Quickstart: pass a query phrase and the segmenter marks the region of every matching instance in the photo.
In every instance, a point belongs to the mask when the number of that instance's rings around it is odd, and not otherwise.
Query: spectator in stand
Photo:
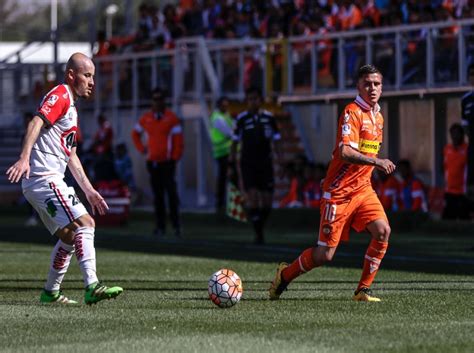
[[[187,35],[192,36],[200,35],[205,29],[203,21],[202,10],[198,1],[195,0],[191,9],[187,10],[182,16],[181,21],[184,26]]]
[[[410,160],[404,159],[398,161],[397,167],[398,173],[402,180],[400,190],[400,200],[401,210],[417,211],[426,212],[428,211],[427,203],[423,183],[415,176],[411,166]]]
[[[187,0],[180,1],[178,5],[170,4],[165,5],[158,17],[161,23],[174,39],[184,36],[202,35],[206,37],[223,38],[225,32],[234,33],[238,38],[253,37],[266,37],[270,38],[285,37],[291,34],[291,28],[305,18],[320,18],[324,21],[326,30],[330,32],[360,28],[370,28],[390,24],[391,18],[401,13],[402,23],[407,24],[417,22],[428,22],[434,19],[435,13],[439,10],[447,11],[452,18],[460,18],[471,17],[472,7],[465,1],[420,1],[408,0],[404,1],[370,0],[308,1],[247,1]],[[142,2],[139,8],[138,32],[153,33],[153,18],[157,11],[155,7]]]
[[[143,2],[139,5],[138,12],[139,10],[138,17],[138,30],[142,29],[143,31],[147,33],[151,30],[152,26],[152,21],[151,19],[152,15],[151,10],[152,12],[151,6],[144,2]]]
[[[385,210],[394,212],[398,211],[402,208],[400,194],[401,196],[401,182],[400,178],[397,174],[393,175],[383,175],[379,172],[378,175],[381,175],[380,184],[377,193],[382,204]]]
[[[307,163],[305,170],[305,183],[303,188],[304,202],[304,206],[310,208],[319,208],[322,194],[321,183],[323,178],[325,174],[325,166],[322,164]]]
[[[210,115],[210,134],[213,152],[213,156],[217,163],[218,167],[218,173],[216,187],[216,212],[221,213],[225,210],[226,200],[227,177],[229,170],[229,162],[230,150],[232,143],[232,135],[235,126],[231,116],[228,111],[229,105],[229,101],[227,97],[223,96],[217,102],[217,109]]]
[[[337,17],[338,15],[338,21],[340,25],[340,30],[345,31],[356,29],[359,27],[363,20],[361,9],[355,4],[350,0],[343,0],[338,12]]]
[[[467,191],[467,155],[468,145],[465,140],[465,132],[461,125],[456,123],[451,126],[449,130],[451,141],[444,148],[444,164],[445,186],[445,207],[442,216],[443,219],[460,219],[464,220],[470,218],[470,209],[469,202],[466,195]]]
[[[100,89],[96,89],[96,94],[100,94],[101,100],[105,100],[108,99],[113,89],[113,83],[112,79],[113,69],[113,61],[101,61],[98,67],[98,72],[101,78],[101,84],[99,88]],[[97,32],[97,38],[94,49],[94,53],[93,58],[99,58],[110,55],[114,54],[116,50],[116,45],[107,39],[105,31],[102,30]]]
[[[290,179],[290,185],[288,193],[280,200],[279,206],[283,208],[284,207],[293,208],[302,207],[304,204],[304,197],[305,175],[305,169],[308,161],[304,154],[300,154],[295,157],[293,162],[287,165],[287,172]]]
[[[189,33],[187,33],[187,29],[184,24],[184,18],[178,16],[177,11],[175,6],[171,4],[167,4],[163,9],[164,25],[168,30],[170,34],[172,39],[175,40],[186,35],[192,35]]]
[[[174,235],[179,238],[182,236],[181,231],[181,225],[179,211],[179,199],[176,181],[176,164],[182,156],[183,150],[183,136],[181,124],[177,116],[170,110],[166,108],[166,94],[164,90],[157,88],[152,93],[152,103],[151,110],[142,115],[132,132],[132,138],[136,148],[141,153],[147,157],[147,166],[150,176],[150,182],[154,196],[154,204],[156,219],[156,227],[153,234],[158,237],[164,236],[166,231],[166,218],[165,195],[167,193],[171,222],[174,229]],[[146,147],[142,140],[144,133],[148,138]]]
[[[108,181],[116,178],[113,166],[113,152],[112,148],[113,144],[113,131],[111,123],[107,119],[104,113],[101,113],[97,118],[99,128],[94,136],[92,144],[88,152],[87,165],[92,164],[93,181]]]
[[[125,143],[121,143],[116,146],[114,162],[115,171],[119,179],[133,192],[137,190],[133,174],[133,168],[132,161],[128,153],[127,145]]]
[[[99,127],[97,131],[94,136],[92,145],[90,148],[95,155],[108,155],[112,154],[113,137],[114,137],[112,126],[106,117],[104,113],[98,114],[97,120]]]

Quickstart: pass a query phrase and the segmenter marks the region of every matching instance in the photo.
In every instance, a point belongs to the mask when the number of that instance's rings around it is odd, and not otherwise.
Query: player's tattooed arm
[[[349,163],[363,165],[370,165],[375,167],[380,170],[381,170],[387,174],[394,172],[395,168],[395,164],[388,159],[381,159],[374,157],[370,157],[363,154],[348,145],[341,145],[340,150],[341,154],[341,158],[345,161]]]
[[[89,180],[79,159],[76,153],[76,147],[73,147],[71,151],[70,158],[68,164],[68,166],[73,176],[83,191],[87,193],[87,190],[93,189],[93,187]]]

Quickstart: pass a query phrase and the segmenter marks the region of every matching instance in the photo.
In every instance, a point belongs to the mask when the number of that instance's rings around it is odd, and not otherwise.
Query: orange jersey
[[[342,161],[340,154],[340,147],[343,145],[348,145],[365,155],[376,158],[382,142],[384,121],[378,104],[371,111],[371,107],[358,95],[354,102],[347,105],[339,118],[336,144],[330,164],[323,186],[323,198],[328,199],[343,199],[352,197],[353,194],[360,192],[367,188],[372,189],[371,182],[371,177],[374,166],[353,164]]]
[[[453,194],[466,194],[467,168],[467,158],[468,144],[464,143],[458,147],[448,143],[444,148],[443,155],[444,153],[444,163],[445,185],[445,192]]]
[[[390,175],[382,184],[379,191],[379,198],[385,210],[397,211],[402,208],[400,197],[401,189],[402,188],[401,181],[394,175]]]
[[[172,160],[178,161],[181,157],[183,152],[183,137],[182,128],[178,118],[172,111],[166,109],[162,115],[158,116],[158,114],[150,111],[142,115],[132,132],[132,139],[138,151],[143,153],[146,149],[148,153],[147,160],[157,162]],[[146,148],[141,139],[142,132],[148,135],[148,145]]]

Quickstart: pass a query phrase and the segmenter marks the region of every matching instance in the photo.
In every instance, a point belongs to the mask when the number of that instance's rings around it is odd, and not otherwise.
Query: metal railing
[[[210,153],[206,133],[208,112],[220,94],[242,100],[246,88],[253,86],[260,87],[265,96],[283,99],[316,101],[352,97],[355,75],[359,66],[366,63],[372,63],[379,67],[384,75],[384,96],[404,94],[455,91],[467,90],[467,66],[474,62],[474,19],[441,23],[435,23],[322,34],[277,40],[247,39],[224,41],[190,38],[178,40],[174,49],[123,53],[118,55],[96,58],[96,92],[94,101],[81,104],[81,112],[93,116],[102,111],[106,111],[120,135],[128,137],[125,126],[130,126],[130,121],[124,122],[124,116],[136,120],[144,109],[148,109],[153,88],[159,86],[170,91],[172,108],[184,121],[188,120],[195,134],[192,159],[196,169],[194,188],[198,205],[208,202],[206,180],[209,162],[204,153]],[[36,84],[46,76],[43,65],[28,65],[19,62],[12,64],[0,64],[0,125],[10,125],[23,111],[35,109],[41,96]],[[179,183],[185,189],[184,175]]]
[[[169,89],[172,94],[173,107],[178,109],[183,101],[205,101],[213,103],[222,93],[236,99],[243,98],[245,90],[249,85],[260,87],[266,96],[275,97],[285,96],[303,98],[317,95],[335,98],[353,88],[356,71],[361,64],[372,63],[379,67],[384,75],[384,92],[395,91],[445,89],[457,88],[467,86],[466,72],[468,64],[474,61],[474,19],[441,23],[432,23],[323,34],[278,40],[246,39],[226,41],[208,40],[199,37],[178,40],[174,49],[124,53],[113,56],[96,58],[97,70],[94,110],[132,108],[134,112],[149,101],[151,88],[159,86]],[[0,94],[0,114],[15,113],[25,108],[24,98],[31,96],[43,75],[39,74],[45,65],[26,65],[18,62],[12,64],[4,63],[0,64],[0,77],[2,90]]]

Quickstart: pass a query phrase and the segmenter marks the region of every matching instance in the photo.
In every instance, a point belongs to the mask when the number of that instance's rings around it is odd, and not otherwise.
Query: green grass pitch
[[[276,303],[267,300],[267,290],[279,260],[289,261],[314,240],[314,225],[295,227],[271,226],[268,232],[268,245],[261,247],[251,245],[251,232],[247,226],[227,221],[219,223],[208,215],[188,215],[184,220],[185,241],[176,241],[171,237],[156,242],[149,234],[152,227],[149,217],[140,215],[127,227],[97,229],[96,237],[99,278],[107,284],[124,286],[124,293],[116,299],[89,306],[82,304],[72,307],[40,305],[39,296],[48,268],[53,241],[43,228],[22,228],[22,216],[11,213],[0,220],[0,352],[281,352],[472,352],[474,344],[474,252],[469,249],[474,245],[472,232],[464,232],[450,225],[437,227],[438,231],[393,233],[391,246],[373,287],[374,292],[383,299],[382,303],[356,303],[349,300],[360,276],[362,259],[368,239],[368,235],[353,235],[350,245],[342,245],[332,265],[314,271],[297,279]],[[212,273],[223,267],[234,269],[242,278],[244,290],[243,299],[232,309],[219,309],[207,297],[207,281]],[[82,279],[74,258],[63,285],[64,294],[73,299],[83,300]]]

